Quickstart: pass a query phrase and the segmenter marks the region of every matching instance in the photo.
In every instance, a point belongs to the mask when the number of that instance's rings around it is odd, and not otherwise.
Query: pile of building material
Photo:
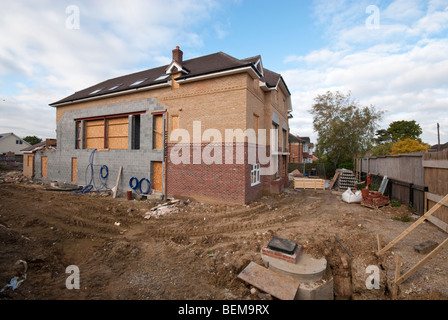
[[[325,180],[323,179],[309,178],[294,178],[294,189],[314,189],[314,190],[318,189],[325,190]]]
[[[345,169],[338,169],[337,168],[336,173],[338,173],[336,182],[335,183],[335,189],[344,191],[348,189],[349,188],[353,190],[354,190],[358,182],[355,176],[351,170]]]
[[[281,300],[333,300],[333,277],[328,277],[327,268],[327,263],[326,258],[316,259],[307,254],[302,251],[302,246],[290,240],[274,237],[265,248],[261,249],[261,256],[265,264],[266,268],[252,262],[237,276],[242,280]]]
[[[176,200],[174,199],[169,201],[162,204],[160,204],[153,208],[149,211],[145,213],[145,219],[149,219],[152,217],[158,218],[161,216],[178,211],[177,207],[180,202],[180,200]]]
[[[366,190],[368,191],[363,191],[362,202],[361,200],[361,205],[371,208],[379,208],[387,205],[391,202],[390,201],[388,197],[383,195],[381,192],[375,191],[370,191]]]

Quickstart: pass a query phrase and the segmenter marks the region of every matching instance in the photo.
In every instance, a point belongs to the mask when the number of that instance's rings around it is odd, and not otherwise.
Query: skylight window
[[[155,81],[167,79],[170,75],[169,74],[165,74],[158,77],[158,78],[153,81]]]
[[[143,79],[142,79],[135,82],[130,85],[131,86],[135,86],[142,83],[143,82],[147,80],[147,78]]]
[[[90,95],[95,94],[99,92],[105,88],[100,88],[98,89],[97,89],[90,93]]]
[[[113,90],[116,89],[122,85],[123,84],[120,84],[116,85],[110,88],[109,90]]]

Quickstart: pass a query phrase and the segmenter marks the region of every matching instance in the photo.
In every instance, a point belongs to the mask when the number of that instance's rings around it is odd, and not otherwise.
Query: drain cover
[[[268,248],[272,250],[281,252],[292,255],[298,245],[294,242],[286,239],[275,237],[268,243]]]

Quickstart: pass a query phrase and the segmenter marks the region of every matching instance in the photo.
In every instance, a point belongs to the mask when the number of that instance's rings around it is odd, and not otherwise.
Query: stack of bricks
[[[262,254],[267,256],[285,261],[289,263],[296,264],[299,256],[301,252],[302,248],[299,244],[292,255],[277,251],[271,249],[267,247],[263,248],[262,249]]]
[[[294,242],[284,239],[274,237],[269,243],[267,247],[261,249],[262,254],[273,258],[278,259],[285,261],[289,263],[296,264],[300,254],[302,250],[302,246]]]

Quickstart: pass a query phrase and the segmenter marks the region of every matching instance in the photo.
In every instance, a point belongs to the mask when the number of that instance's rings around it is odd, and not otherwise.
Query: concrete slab
[[[251,261],[248,266],[238,275],[238,278],[281,300],[294,300],[296,296],[301,282],[296,281],[265,268]]]
[[[334,300],[334,287],[333,278],[331,277],[327,280],[323,280],[316,282],[305,282],[301,283],[295,299],[298,300]]]
[[[297,260],[297,264],[294,264],[278,259],[271,257],[266,255],[261,252],[261,256],[263,260],[266,264],[269,269],[276,272],[290,277],[295,280],[302,282],[311,282],[320,281],[325,273],[327,267],[327,263],[326,258],[316,259],[309,255],[305,253],[301,253]]]
[[[427,254],[429,253],[438,246],[438,243],[431,240],[429,240],[414,246],[414,250],[422,254]]]

